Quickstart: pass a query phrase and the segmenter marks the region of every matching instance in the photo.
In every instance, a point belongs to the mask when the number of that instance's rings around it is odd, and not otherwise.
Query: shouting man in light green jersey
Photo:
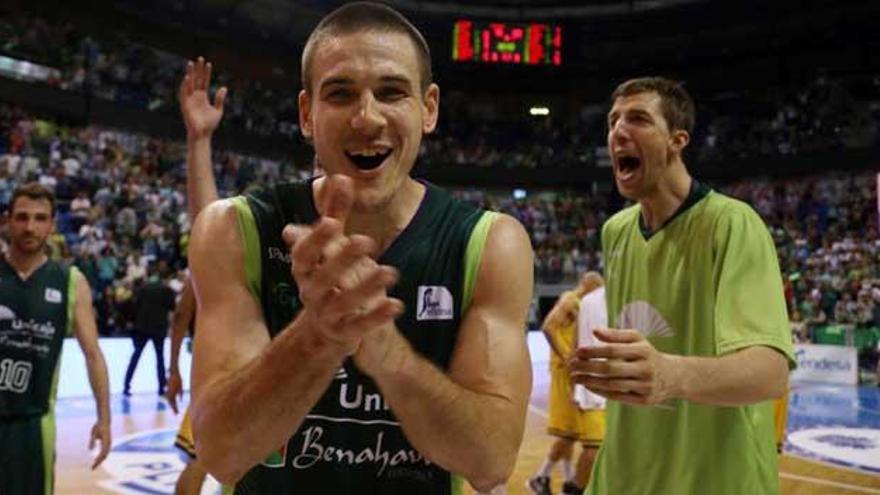
[[[573,380],[610,399],[607,409],[607,435],[596,463],[587,494],[768,494],[779,492],[773,424],[773,399],[785,393],[793,353],[777,257],[772,239],[759,216],[748,205],[713,191],[690,177],[681,156],[689,141],[695,119],[693,101],[679,84],[658,77],[629,80],[615,89],[608,118],[608,146],[618,191],[638,203],[616,214],[603,226],[602,241],[606,272],[609,327],[595,332],[602,345],[578,349],[570,364]]]

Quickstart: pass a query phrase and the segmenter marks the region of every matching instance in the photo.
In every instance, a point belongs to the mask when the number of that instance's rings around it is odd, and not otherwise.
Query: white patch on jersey
[[[3,305],[0,305],[0,320],[9,320],[16,319],[17,317],[13,310]]]
[[[52,288],[45,288],[45,301],[52,303],[62,303],[62,294],[59,290]]]
[[[650,303],[643,301],[634,301],[624,306],[617,320],[617,327],[624,329],[636,329],[645,337],[670,337],[675,335],[674,331],[668,323]]]
[[[416,317],[417,321],[430,320],[449,320],[453,319],[454,313],[454,300],[449,289],[443,286],[419,286],[417,294],[417,308]]]

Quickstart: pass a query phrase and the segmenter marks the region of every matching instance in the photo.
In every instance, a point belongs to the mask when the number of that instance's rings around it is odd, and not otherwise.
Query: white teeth
[[[381,149],[379,150],[368,150],[350,151],[349,154],[359,156],[371,157],[384,154],[389,151],[386,149]]]

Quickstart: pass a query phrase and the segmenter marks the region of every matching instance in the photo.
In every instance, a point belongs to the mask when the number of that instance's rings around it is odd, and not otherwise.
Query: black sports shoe
[[[545,476],[537,476],[529,479],[526,484],[527,488],[529,488],[533,494],[538,495],[552,495],[552,492],[550,488],[550,481],[549,477]]]
[[[585,488],[580,488],[572,481],[566,481],[563,485],[561,495],[583,495]]]

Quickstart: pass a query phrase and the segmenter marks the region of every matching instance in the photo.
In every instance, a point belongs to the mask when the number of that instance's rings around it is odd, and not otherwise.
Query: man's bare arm
[[[510,217],[502,216],[493,225],[484,250],[472,302],[462,322],[448,375],[412,350],[408,343],[395,328],[377,333],[376,340],[364,339],[364,344],[356,357],[356,363],[376,380],[411,443],[429,459],[450,471],[462,475],[478,490],[488,490],[506,481],[513,469],[522,437],[528,397],[531,387],[531,370],[525,338],[525,321],[532,293],[532,253],[527,235],[521,225]]]
[[[90,384],[95,401],[98,419],[91,430],[89,448],[93,448],[96,441],[101,443],[101,448],[92,466],[93,470],[104,461],[110,450],[112,442],[110,426],[111,417],[109,405],[109,381],[106,363],[98,343],[98,332],[93,311],[91,289],[85,277],[78,271],[74,270],[72,276],[76,277],[75,282],[76,298],[74,312],[74,331],[78,342],[84,354]]]
[[[344,237],[341,222],[333,218],[325,218],[299,237],[291,251],[294,267],[307,268],[308,280],[295,273],[304,307],[294,321],[270,341],[260,306],[246,286],[243,251],[235,208],[230,201],[217,201],[204,210],[196,222],[190,251],[194,286],[199,306],[194,350],[192,422],[198,457],[208,471],[224,483],[234,483],[249,469],[286,443],[325,390],[344,360],[359,344],[363,333],[392,321],[400,311],[399,304],[389,300],[384,292],[394,280],[393,270],[376,265],[367,255],[373,247],[368,241]],[[365,301],[370,301],[374,308],[364,313],[358,311]],[[321,261],[313,267],[308,257]]]
[[[786,357],[777,350],[762,346],[753,346],[719,357],[684,356],[660,353],[636,330],[604,330],[595,331],[596,337],[603,342],[596,346],[579,348],[570,365],[573,380],[608,398],[632,404],[653,405],[672,399],[682,399],[715,406],[735,406],[751,404],[780,397],[787,391],[788,367]]]
[[[209,98],[212,64],[200,57],[195,62],[188,61],[185,74],[179,88],[178,98],[187,132],[187,200],[189,217],[192,222],[205,206],[219,198],[212,166],[212,154],[211,139],[222,118],[226,96],[228,92],[226,87],[219,88],[212,103]]]
[[[195,315],[195,298],[191,280],[188,276],[186,280],[178,302],[172,315],[170,336],[171,344],[169,374],[165,396],[175,414],[178,413],[177,399],[183,393],[183,384],[179,369],[179,359],[182,342]]]

